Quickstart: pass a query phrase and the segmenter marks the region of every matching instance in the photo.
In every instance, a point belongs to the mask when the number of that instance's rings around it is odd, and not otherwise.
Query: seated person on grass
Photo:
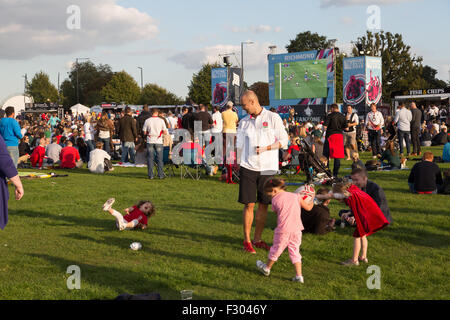
[[[388,167],[391,169],[400,169],[401,167],[401,162],[397,151],[395,150],[394,145],[394,141],[392,140],[388,140],[386,144],[386,148],[382,154],[379,160],[382,161],[382,167]],[[385,160],[388,162],[383,162]]]
[[[440,145],[444,145],[448,142],[450,142],[450,136],[448,136],[447,131],[447,127],[442,127],[440,133],[439,133],[432,138],[432,142],[431,145],[434,146]]]
[[[83,162],[80,157],[78,150],[74,148],[72,142],[69,140],[67,140],[66,145],[61,151],[60,155],[61,167],[61,168],[65,168],[69,169],[78,168],[82,167],[83,163]]]
[[[443,185],[440,192],[442,194],[450,195],[450,169],[448,169],[444,171],[444,178]]]
[[[441,187],[443,183],[442,176],[440,169],[437,164],[433,163],[434,157],[433,153],[429,152],[425,152],[423,156],[423,160],[415,164],[411,170],[408,180],[409,187],[412,193],[424,194],[436,194]]]
[[[103,142],[99,141],[97,142],[96,143],[96,149],[92,150],[89,155],[88,170],[89,168],[90,172],[102,174],[106,171],[112,171],[114,170],[112,166],[111,160],[111,156],[104,150],[103,149]]]
[[[351,150],[352,154],[351,156],[352,162],[351,169],[353,170],[357,168],[360,168],[365,170],[365,166],[363,162],[362,161],[359,157],[359,153],[355,150]],[[352,145],[352,149],[354,149],[353,147]]]
[[[18,164],[25,162],[29,159],[32,152],[30,147],[29,142],[30,141],[29,136],[25,135],[24,135],[20,142],[18,147],[19,151],[19,155]]]
[[[41,138],[39,142],[39,144],[33,151],[30,157],[30,160],[32,167],[37,167],[41,168],[53,164],[53,160],[45,156],[46,148],[46,147],[48,143],[49,142],[47,138]]]
[[[47,157],[53,160],[55,164],[58,164],[60,161],[60,155],[62,148],[57,142],[58,138],[55,135],[52,139],[52,143],[48,145],[46,149],[46,153]]]
[[[444,145],[442,158],[443,162],[450,162],[450,142],[448,142]]]
[[[330,199],[322,201],[320,204],[315,204],[310,211],[301,210],[301,218],[304,228],[303,233],[311,233],[319,235],[325,234],[333,230],[334,228],[335,219],[330,219],[330,212],[328,206],[331,200]],[[320,188],[315,194],[328,194],[329,190],[326,188]]]
[[[365,169],[357,168],[351,171],[351,175],[352,183],[365,192],[374,200],[381,210],[383,214],[389,223],[391,225],[393,221],[384,191],[381,187],[374,182],[368,179],[367,172]],[[339,215],[346,225],[355,226],[356,222],[353,216],[353,213],[349,210],[340,210]],[[340,224],[339,220],[337,224]]]

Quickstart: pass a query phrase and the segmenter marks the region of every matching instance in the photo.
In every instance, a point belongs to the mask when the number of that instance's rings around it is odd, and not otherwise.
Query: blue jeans
[[[109,155],[110,153],[110,138],[99,138],[100,141],[103,142],[104,146],[103,144],[103,150],[105,150]]]
[[[399,143],[400,153],[403,154],[403,140],[405,140],[406,147],[408,155],[410,152],[410,131],[403,131],[398,129],[398,137]]]
[[[135,146],[134,142],[122,142],[122,149],[121,162],[126,162],[126,159],[129,153],[129,158],[130,162],[135,163]]]
[[[156,153],[157,166],[158,174],[159,178],[164,178],[163,165],[163,144],[153,144],[147,143],[147,159],[148,177],[153,178],[153,171],[154,163],[155,151]]]
[[[90,158],[90,152],[94,150],[95,149],[95,145],[93,140],[87,140],[85,141],[88,148],[87,153],[87,162],[89,162]]]
[[[18,161],[19,157],[19,153],[18,146],[7,146],[7,150],[12,159],[15,166],[17,168]]]

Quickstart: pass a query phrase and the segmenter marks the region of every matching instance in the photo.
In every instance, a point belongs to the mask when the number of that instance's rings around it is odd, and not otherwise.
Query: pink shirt
[[[301,207],[300,203],[301,199],[301,195],[297,193],[285,192],[280,193],[276,195],[272,198],[272,209],[277,215],[277,228],[274,230],[277,232],[296,232],[304,230],[304,228],[301,219]]]

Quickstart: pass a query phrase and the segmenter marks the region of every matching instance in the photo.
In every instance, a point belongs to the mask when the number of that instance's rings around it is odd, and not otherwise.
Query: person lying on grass
[[[266,182],[264,186],[264,191],[272,197],[272,209],[277,215],[277,227],[274,232],[273,244],[270,249],[267,262],[266,264],[259,260],[255,263],[257,267],[264,275],[269,276],[272,267],[286,248],[288,248],[290,258],[295,267],[296,275],[291,281],[303,283],[304,281],[302,274],[301,256],[299,250],[301,243],[303,226],[300,215],[302,209],[310,211],[313,208],[315,191],[313,187],[308,186],[305,192],[295,193],[287,192],[284,180],[278,179],[271,179]]]
[[[358,266],[360,261],[368,263],[367,254],[367,249],[368,245],[367,236],[372,234],[388,225],[389,223],[375,201],[366,193],[360,190],[357,186],[348,182],[334,184],[331,193],[324,195],[315,195],[318,200],[336,199],[348,205],[354,215],[356,222],[356,229],[353,235],[354,239],[353,257],[341,263],[342,265],[349,266],[355,265]],[[362,254],[359,256],[361,250],[362,248]]]
[[[137,229],[146,229],[148,224],[148,219],[155,214],[155,209],[153,205],[150,201],[146,200],[142,200],[138,202],[138,204],[124,210],[126,214],[124,217],[121,213],[111,208],[114,202],[115,202],[115,198],[109,198],[103,206],[103,211],[109,212],[116,220],[116,226],[120,231],[124,230]]]

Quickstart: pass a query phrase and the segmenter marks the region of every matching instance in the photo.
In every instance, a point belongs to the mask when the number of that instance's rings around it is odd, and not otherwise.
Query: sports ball
[[[142,244],[138,242],[133,242],[130,246],[131,249],[134,250],[140,250],[142,248]]]

